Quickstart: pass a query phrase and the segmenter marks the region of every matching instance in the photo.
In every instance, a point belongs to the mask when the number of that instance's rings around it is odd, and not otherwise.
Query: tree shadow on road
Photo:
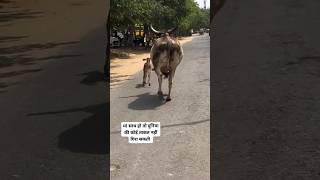
[[[29,19],[42,17],[43,13],[44,12],[35,11],[28,9],[23,9],[15,7],[13,8],[4,7],[4,1],[0,1],[0,9],[7,9],[2,11],[1,12],[0,23],[10,22],[23,19]],[[14,1],[8,1],[5,3],[9,4]]]
[[[137,83],[136,88],[143,88],[145,86],[142,84],[138,84]]]
[[[163,98],[164,97],[159,97],[158,95],[154,95],[149,93],[143,93],[145,94],[135,95],[136,96],[121,97],[119,98],[123,98],[138,97],[134,101],[128,104],[128,108],[135,110],[151,110],[156,108],[166,103],[165,102]]]
[[[26,69],[17,71],[13,71],[4,73],[0,73],[0,79],[3,78],[7,78],[21,75],[26,74],[37,72],[41,71],[43,70],[38,68],[36,69]]]
[[[109,131],[109,105],[105,103],[88,106],[81,108],[75,108],[58,111],[54,111],[37,113],[31,113],[26,115],[29,116],[52,115],[57,114],[75,112],[87,112],[93,115],[82,120],[81,123],[65,131],[58,136],[59,141],[58,146],[59,148],[66,149],[72,152],[80,153],[101,154],[109,154],[109,147],[108,149],[109,142],[109,137],[108,139]]]
[[[78,75],[85,76],[81,82],[79,83],[83,84],[90,85],[95,85],[101,82],[106,82],[106,80],[104,76],[104,73],[103,73],[98,70],[94,70],[96,71],[92,71],[80,74]]]

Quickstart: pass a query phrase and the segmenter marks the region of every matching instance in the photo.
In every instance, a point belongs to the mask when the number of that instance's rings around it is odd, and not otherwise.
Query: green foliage
[[[138,23],[149,23],[151,20],[153,11],[156,7],[157,5],[156,1],[152,0],[112,0],[111,3],[110,18],[112,27],[120,27],[137,24]]]
[[[196,3],[192,0],[111,0],[110,21],[112,27],[122,28],[126,28],[135,24],[151,24],[158,29],[162,30],[169,29],[178,25],[180,32],[185,32],[191,29],[197,29],[209,26],[209,18],[210,10],[200,9]]]
[[[179,27],[181,31],[186,31],[190,29],[197,29],[204,28],[209,26],[209,18],[210,10],[208,9],[200,9],[196,3],[192,0],[187,0],[186,3],[187,10],[187,14],[181,21]]]

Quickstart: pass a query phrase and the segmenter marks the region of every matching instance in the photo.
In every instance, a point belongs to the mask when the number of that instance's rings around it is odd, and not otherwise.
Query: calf
[[[151,67],[150,58],[146,58],[142,60],[144,61],[148,61],[144,64],[143,71],[143,85],[144,87],[147,83],[146,82],[147,77],[148,79],[148,83],[149,87],[151,85],[150,82],[150,77],[152,68]]]

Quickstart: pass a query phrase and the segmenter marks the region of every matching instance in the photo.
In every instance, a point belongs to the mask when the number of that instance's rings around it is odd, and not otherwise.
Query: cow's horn
[[[176,17],[177,25],[173,28],[168,30],[167,33],[170,34],[174,32],[176,29],[177,31],[178,25],[179,20],[178,17]]]
[[[177,28],[177,26],[173,28],[168,30],[167,32],[170,34],[174,32]]]
[[[153,28],[152,23],[150,26],[151,31],[155,32],[154,33],[158,35],[163,34],[162,32],[158,31]]]

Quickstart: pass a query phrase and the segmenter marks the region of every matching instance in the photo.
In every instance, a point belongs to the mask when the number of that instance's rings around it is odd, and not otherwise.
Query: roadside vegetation
[[[125,42],[120,42],[120,45],[129,46],[136,45],[134,41],[135,37],[139,45],[141,41],[144,46],[149,46],[149,43],[146,45],[135,36],[139,36],[137,29],[138,25],[143,33],[140,34],[140,39],[145,38],[149,33],[148,29],[151,24],[156,30],[167,30],[174,27],[178,27],[175,35],[182,36],[190,35],[191,30],[197,31],[201,28],[209,28],[209,23],[210,9],[201,9],[194,0],[111,0],[110,21],[111,36],[118,37],[122,40],[122,37]],[[120,32],[120,35],[116,34]]]

